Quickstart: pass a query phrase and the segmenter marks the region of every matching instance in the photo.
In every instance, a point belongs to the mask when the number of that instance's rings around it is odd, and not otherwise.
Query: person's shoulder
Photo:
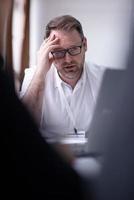
[[[106,69],[106,67],[104,66],[102,66],[92,62],[86,62],[85,64],[87,72],[88,79],[91,87],[92,93],[94,97],[95,101],[96,101],[98,94],[99,89],[101,85],[101,83],[103,79],[104,73]]]
[[[24,73],[25,77],[24,75],[24,79],[23,82],[25,79],[25,82],[30,82],[32,79],[36,69],[36,66],[31,66],[27,68],[25,68]]]
[[[31,74],[35,72],[37,66],[35,64],[34,66],[30,66],[25,68],[24,73],[27,74]]]
[[[22,82],[21,87],[19,94],[19,95],[21,99],[24,95],[33,77],[34,73],[36,69],[36,66],[31,66],[33,67],[29,67],[25,68],[24,73],[24,78]]]
[[[90,81],[92,82],[96,82],[100,83],[103,78],[106,68],[105,66],[99,65],[95,63],[91,62],[87,62],[85,63],[88,76]]]
[[[107,67],[102,65],[97,64],[93,62],[89,61],[87,62],[86,60],[86,65],[88,72],[94,75],[94,76],[98,76],[99,74],[103,74],[105,71]]]

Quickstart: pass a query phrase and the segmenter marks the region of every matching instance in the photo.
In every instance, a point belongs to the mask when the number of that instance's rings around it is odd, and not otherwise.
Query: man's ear
[[[87,38],[85,36],[83,39],[83,46],[85,50],[86,52],[87,50]]]

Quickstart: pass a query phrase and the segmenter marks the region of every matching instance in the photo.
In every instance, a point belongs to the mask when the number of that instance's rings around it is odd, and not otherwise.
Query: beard
[[[85,60],[85,56],[84,54],[81,60],[81,62],[78,62],[73,60],[69,62],[61,62],[63,63],[54,62],[54,64],[56,68],[58,73],[62,80],[66,80],[66,79],[70,80],[70,81],[74,79],[75,81],[77,78],[77,81],[80,77],[83,71],[84,64]]]
[[[59,74],[61,78],[71,79],[75,79],[79,77],[80,77],[81,74],[83,70],[83,65],[78,65],[77,63],[71,62],[73,63],[64,63],[62,64],[61,69],[58,70],[57,68],[58,74]]]

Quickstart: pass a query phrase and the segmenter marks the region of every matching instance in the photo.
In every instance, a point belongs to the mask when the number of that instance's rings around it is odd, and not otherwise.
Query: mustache
[[[74,65],[78,65],[77,64],[76,62],[65,62],[61,65],[65,67],[66,67]]]

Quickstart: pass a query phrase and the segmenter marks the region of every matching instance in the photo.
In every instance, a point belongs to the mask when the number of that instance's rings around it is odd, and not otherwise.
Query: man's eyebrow
[[[56,49],[52,52],[64,51],[67,50],[65,48],[59,48],[61,49]]]
[[[81,46],[81,42],[76,43],[78,44],[74,44],[69,47],[69,48]],[[67,49],[68,49],[68,48],[67,47]]]
[[[80,45],[82,44],[77,45],[79,44],[74,44],[69,47],[67,48],[58,48],[53,51],[53,52],[60,51],[64,51],[71,48],[76,47],[82,46]],[[79,43],[80,43],[80,42],[79,41]]]

